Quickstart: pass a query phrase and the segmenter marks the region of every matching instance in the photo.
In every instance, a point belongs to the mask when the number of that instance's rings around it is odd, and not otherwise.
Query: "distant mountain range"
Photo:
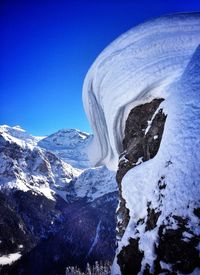
[[[95,168],[90,167],[87,152],[87,147],[92,136],[75,129],[64,129],[46,138],[34,137],[18,126],[14,127],[3,125],[0,129],[0,272],[7,274],[64,274],[65,267],[73,264],[85,268],[87,262],[93,263],[97,260],[113,260],[115,248],[115,210],[117,206],[117,186],[114,173],[109,171],[103,166]]]

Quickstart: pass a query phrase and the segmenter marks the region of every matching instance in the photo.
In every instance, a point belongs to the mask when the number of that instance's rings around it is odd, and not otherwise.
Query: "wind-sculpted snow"
[[[192,55],[200,42],[200,13],[192,13],[190,14],[179,14],[162,17],[140,25],[132,29],[118,38],[101,53],[90,69],[84,81],[83,94],[84,107],[93,130],[94,138],[90,148],[90,157],[92,162],[97,165],[101,163],[105,164],[111,169],[116,170],[119,156],[122,150],[122,142],[124,133],[125,121],[131,109],[139,104],[149,102],[155,98],[167,98],[169,94],[174,89],[169,89],[180,77],[185,69]]]
[[[117,253],[121,251],[129,242],[130,237],[134,239],[139,239],[138,249],[144,253],[141,265],[141,275],[144,271],[147,264],[150,268],[150,273],[156,274],[154,262],[158,256],[160,246],[168,229],[172,231],[174,235],[175,246],[181,251],[181,256],[177,256],[173,251],[173,245],[168,247],[173,259],[174,266],[168,266],[169,271],[175,270],[176,261],[181,263],[182,265],[176,269],[186,273],[191,273],[195,267],[198,267],[199,256],[199,246],[192,244],[192,240],[198,239],[200,232],[198,217],[195,210],[200,208],[199,200],[200,196],[199,182],[200,176],[200,159],[199,152],[200,140],[199,136],[200,130],[200,45],[196,50],[180,79],[171,88],[171,92],[167,100],[162,103],[163,110],[168,114],[163,135],[161,144],[157,155],[152,159],[140,164],[129,171],[122,179],[122,194],[126,201],[126,207],[129,209],[130,219],[125,232],[119,244]],[[157,212],[158,218],[153,228],[148,229],[149,210],[148,205]],[[171,263],[167,253],[167,246],[161,246],[163,258],[161,257],[165,263]],[[186,221],[187,226],[181,228],[180,220]],[[179,242],[179,235],[181,231],[177,234],[178,230],[183,230],[181,239]],[[115,261],[113,274],[116,274],[117,266]],[[192,253],[187,250],[193,246]],[[164,232],[160,240],[162,227]],[[186,268],[183,264],[187,261],[188,265]],[[191,231],[191,235],[186,234]],[[170,244],[170,239],[166,241]],[[176,274],[182,274],[177,271]],[[195,274],[199,274],[199,270]],[[185,242],[182,247],[182,242]]]

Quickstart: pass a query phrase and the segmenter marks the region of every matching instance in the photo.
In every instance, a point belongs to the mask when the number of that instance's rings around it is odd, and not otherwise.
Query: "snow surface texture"
[[[190,14],[178,14],[161,17],[140,25],[134,28],[122,35],[106,48],[98,57],[88,72],[84,82],[83,91],[83,101],[85,110],[93,130],[94,138],[90,148],[90,158],[93,163],[97,165],[104,163],[112,170],[117,169],[119,155],[122,150],[122,142],[124,133],[125,121],[131,109],[136,106],[145,102],[149,102],[154,98],[167,98],[170,92],[175,92],[168,88],[180,78],[190,59],[200,41],[200,13],[192,13]]]
[[[89,134],[75,129],[63,129],[39,141],[38,144],[39,146],[48,150],[52,152],[62,159],[62,160],[76,168],[82,169],[86,168],[91,167],[91,165],[88,158],[87,151],[88,146],[92,138],[93,137]]]

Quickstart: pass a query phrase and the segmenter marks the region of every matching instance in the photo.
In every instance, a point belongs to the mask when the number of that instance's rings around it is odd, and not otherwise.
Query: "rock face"
[[[116,176],[120,192],[120,204],[117,212],[118,218],[117,230],[118,234],[118,239],[120,240],[124,234],[130,219],[129,209],[126,206],[126,201],[122,195],[122,188],[121,183],[124,176],[129,170],[154,157],[158,152],[164,128],[166,117],[162,110],[159,106],[163,99],[154,99],[152,102],[140,105],[131,110],[126,122],[123,144],[123,152],[120,157],[119,161],[119,165]],[[144,252],[139,249],[139,238],[132,238],[130,237],[128,245],[122,248],[120,252],[117,256],[117,261],[120,267],[122,274],[138,274],[141,269],[142,260],[144,256]],[[138,220],[136,224],[140,225],[145,223],[145,231],[149,231],[155,229],[160,212],[155,212],[155,210],[150,207],[151,203],[147,202],[147,216],[146,223],[142,220]]]
[[[129,210],[125,207],[126,202],[122,195],[122,191],[121,182],[123,177],[129,170],[138,165],[154,157],[158,151],[163,133],[166,116],[163,112],[162,108],[158,108],[163,99],[154,99],[152,102],[140,105],[131,110],[126,122],[124,138],[123,143],[123,152],[120,157],[119,161],[119,165],[116,176],[120,193],[120,200],[119,207],[117,212],[118,216],[118,225],[117,229],[119,240],[121,236],[122,237],[127,226],[129,221]]]
[[[115,215],[118,194],[115,174],[109,171],[104,167],[93,168],[83,171],[74,168],[63,161],[54,153],[39,147],[36,139],[18,127],[0,126],[0,133],[0,274],[42,274],[64,274],[66,266],[75,265],[85,270],[87,262],[93,263],[97,260],[113,260],[115,252],[115,232],[116,224]],[[18,261],[11,261],[6,265],[4,261],[12,255],[20,255]]]

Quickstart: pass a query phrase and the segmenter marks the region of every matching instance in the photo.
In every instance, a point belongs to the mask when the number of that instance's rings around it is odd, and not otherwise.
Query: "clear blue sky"
[[[132,27],[148,19],[172,12],[191,11],[200,10],[200,1],[196,0],[131,0],[89,0],[57,0],[51,1],[35,0],[17,1],[0,0],[0,30],[1,34],[0,53],[0,124],[19,125],[35,135],[45,135],[50,134],[62,128],[78,128],[86,131],[90,130],[82,105],[82,86],[85,74],[96,57],[104,48],[118,36]]]

